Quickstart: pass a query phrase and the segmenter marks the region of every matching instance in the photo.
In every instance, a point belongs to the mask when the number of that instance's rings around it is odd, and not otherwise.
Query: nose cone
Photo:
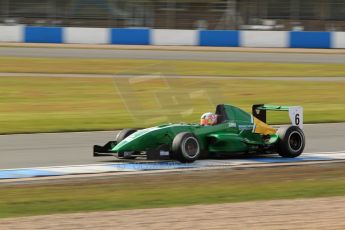
[[[138,151],[138,143],[142,141],[139,140],[142,138],[134,138],[130,136],[129,136],[116,145],[113,149],[113,151],[119,152],[132,151]]]
[[[162,144],[171,142],[170,136],[174,135],[175,126],[177,127],[178,131],[183,131],[185,130],[184,126],[178,125],[164,125],[165,126],[160,126],[139,130],[126,138],[116,145],[113,149],[114,152],[138,151],[146,151],[157,147]],[[170,133],[170,135],[166,134]]]
[[[148,129],[140,130],[136,132],[127,137],[119,143],[113,148],[113,151],[117,152],[134,151],[144,151],[150,148],[154,145],[155,141],[155,133],[153,128]]]

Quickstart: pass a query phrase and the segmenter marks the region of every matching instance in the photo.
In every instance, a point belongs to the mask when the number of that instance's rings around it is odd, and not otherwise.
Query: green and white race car
[[[182,162],[193,162],[200,158],[227,156],[238,154],[245,154],[277,153],[281,156],[290,158],[299,156],[303,152],[305,145],[305,136],[303,130],[303,108],[299,106],[279,106],[263,104],[253,105],[251,115],[241,109],[231,105],[221,104],[216,107],[217,122],[214,125],[208,126],[197,124],[188,124],[184,123],[172,124],[165,124],[149,128],[137,130],[133,129],[125,129],[119,132],[114,141],[109,141],[106,145],[102,146],[95,145],[93,148],[94,156],[115,156],[119,158],[132,159],[139,157],[145,157],[148,159],[173,159]],[[266,123],[266,110],[281,111],[288,111],[292,125],[281,127],[276,129]]]

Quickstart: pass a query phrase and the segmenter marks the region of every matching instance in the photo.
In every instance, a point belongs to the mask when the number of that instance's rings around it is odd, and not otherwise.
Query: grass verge
[[[324,82],[245,80],[211,79],[185,79],[157,78],[153,79],[139,78],[61,78],[29,77],[0,77],[0,133],[52,132],[61,131],[106,130],[117,129],[127,127],[143,127],[170,122],[198,122],[200,115],[205,112],[214,110],[214,105],[220,103],[227,103],[235,105],[249,111],[253,103],[269,103],[281,105],[303,105],[305,112],[305,122],[334,122],[345,121],[345,82]],[[268,118],[271,123],[289,122],[287,113],[277,112],[271,112]]]
[[[259,200],[286,199],[319,197],[345,196],[345,177],[344,164],[332,165],[321,165],[285,167],[238,170],[226,170],[203,172],[204,171],[178,174],[159,174],[136,176],[120,176],[109,179],[104,179],[80,181],[65,181],[48,184],[43,183],[27,185],[1,186],[0,213],[0,218],[21,216],[94,211],[163,207],[187,205],[237,202]]]
[[[341,64],[309,64],[275,63],[239,62],[213,62],[191,61],[157,60],[136,60],[114,59],[52,58],[4,57],[0,57],[0,72],[10,72],[21,73],[25,72],[34,73],[69,73],[102,74],[152,74],[156,73],[170,75],[228,76],[262,77],[277,77],[281,76],[304,77],[332,77],[345,76],[345,65]]]

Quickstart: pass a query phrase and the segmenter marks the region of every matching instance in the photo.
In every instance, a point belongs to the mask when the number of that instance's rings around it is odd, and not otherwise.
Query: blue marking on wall
[[[149,45],[150,43],[150,30],[148,29],[139,29],[119,28],[114,28],[112,29],[111,30],[111,43],[114,44],[136,45]]]
[[[232,47],[236,47],[240,46],[240,33],[239,31],[227,30],[200,30],[199,33],[199,45],[202,46],[217,46]]]
[[[304,31],[292,31],[289,33],[290,37],[290,48],[331,48],[331,32],[324,32]]]
[[[63,174],[52,171],[43,170],[35,169],[18,169],[16,170],[4,170],[0,171],[0,179],[10,179],[23,178],[27,178],[43,176],[56,176],[65,175]]]
[[[62,43],[63,41],[63,28],[57,27],[42,27],[26,26],[25,29],[24,37],[24,41],[28,43]]]

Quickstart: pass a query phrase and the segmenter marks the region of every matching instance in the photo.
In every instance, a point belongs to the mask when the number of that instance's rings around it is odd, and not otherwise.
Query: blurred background
[[[257,30],[295,30],[318,31],[345,31],[345,1],[341,0],[197,0],[110,0],[0,0],[0,21],[5,24],[49,25],[60,26],[95,27],[141,27],[179,29],[234,29]]]
[[[344,0],[0,0],[0,185],[1,191],[0,208],[0,229],[35,229],[50,229],[56,224],[58,229],[69,228],[74,220],[76,229],[84,229],[88,226],[104,229],[121,229],[130,229],[140,215],[150,213],[139,211],[122,219],[116,214],[91,213],[92,217],[51,219],[47,216],[31,221],[26,219],[9,221],[1,222],[1,218],[75,212],[131,209],[278,199],[326,197],[337,196],[335,200],[306,201],[297,207],[294,200],[287,206],[272,202],[272,209],[263,209],[253,202],[253,212],[248,214],[248,203],[239,212],[245,210],[242,221],[233,212],[234,208],[216,208],[225,222],[218,229],[231,228],[226,222],[245,223],[237,229],[258,229],[257,224],[263,224],[263,229],[269,227],[300,229],[339,229],[344,226],[345,178],[344,162],[345,156],[345,31],[345,4]],[[252,104],[303,105],[306,138],[306,157],[291,161],[294,166],[270,167],[260,170],[239,159],[246,166],[234,171],[235,161],[218,171],[196,170],[186,173],[166,174],[155,169],[158,174],[132,175],[96,178],[82,173],[100,173],[99,165],[113,164],[116,159],[111,156],[105,159],[93,158],[92,145],[114,140],[118,130],[125,128],[143,128],[170,122],[184,122],[199,123],[201,114],[214,110],[216,105],[222,103],[231,104],[250,112]],[[191,227],[208,229],[221,224],[218,212],[201,209],[197,206],[195,215],[188,210],[156,215],[163,221],[145,215],[143,228],[150,229],[164,229],[175,227],[186,228],[185,223],[191,223]],[[27,183],[1,184],[1,179],[49,176],[58,175],[83,174],[83,179]],[[277,111],[268,115],[267,119],[270,124],[290,124],[289,115]],[[275,162],[270,158],[255,158],[250,161],[256,164]],[[179,221],[164,226],[154,225],[167,220]],[[195,219],[181,217],[186,212]],[[317,163],[304,164],[308,158]],[[319,165],[325,158],[328,164]],[[45,167],[43,171],[31,167]]]
[[[345,47],[345,23],[345,0],[183,0],[0,0],[0,41],[2,46],[29,46],[24,48],[12,47],[0,47],[0,72],[1,78],[0,103],[0,133],[108,130],[130,127],[145,127],[168,122],[197,122],[203,112],[213,110],[218,103],[230,103],[250,111],[251,105],[257,103],[266,103],[303,106],[307,112],[305,116],[305,123],[344,121],[343,79],[345,70],[345,59],[341,49]],[[74,44],[85,44],[84,48],[76,49],[37,47],[48,43],[54,47],[57,43]],[[279,113],[272,116],[271,123],[287,123],[287,117]],[[79,74],[88,78],[63,77],[56,78],[53,74]],[[252,48],[269,48],[262,50],[235,50],[239,47]],[[110,45],[147,45],[146,47],[114,46]],[[297,79],[298,83],[292,89],[289,85]],[[177,51],[170,50],[169,46],[179,46]],[[98,44],[110,44],[99,50]],[[312,54],[307,48],[318,49]],[[159,53],[154,46],[162,46]],[[273,52],[272,48],[286,48]],[[203,46],[199,51],[187,50],[194,49]],[[205,52],[206,46],[214,46]],[[292,48],[305,48],[298,51]]]

